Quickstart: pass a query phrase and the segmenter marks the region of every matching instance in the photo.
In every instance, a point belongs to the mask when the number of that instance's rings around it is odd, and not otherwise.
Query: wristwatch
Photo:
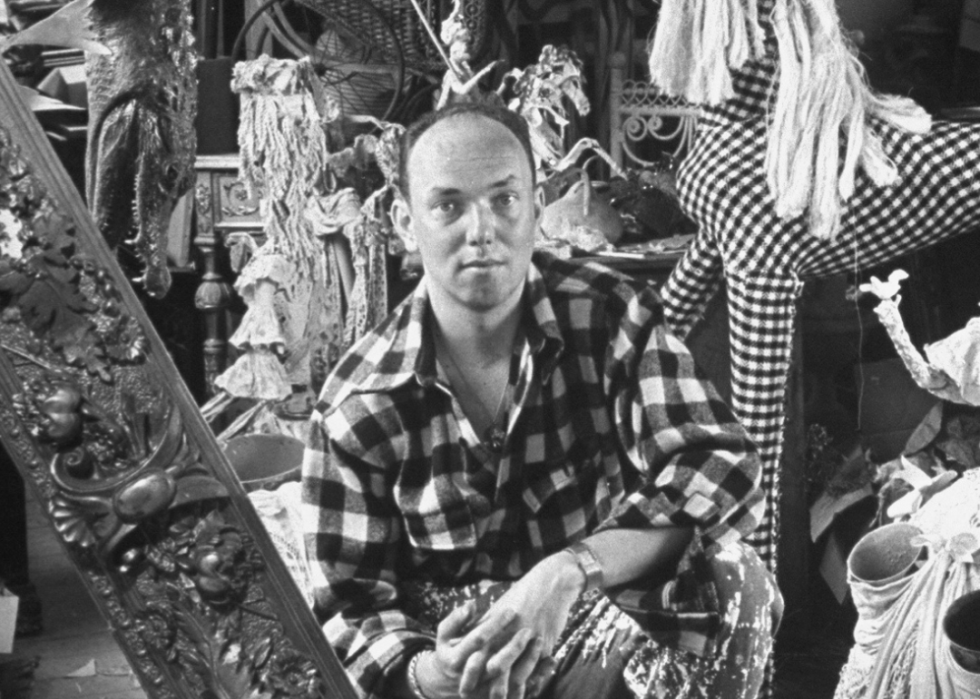
[[[564,549],[574,556],[578,565],[585,576],[585,587],[583,592],[588,592],[597,589],[601,589],[604,585],[602,568],[592,549],[585,542],[578,542]]]
[[[407,671],[407,675],[410,688],[413,693],[419,699],[429,699],[422,689],[418,679],[417,670],[418,663],[422,655],[433,652],[431,648],[427,648],[413,655],[408,664]]]

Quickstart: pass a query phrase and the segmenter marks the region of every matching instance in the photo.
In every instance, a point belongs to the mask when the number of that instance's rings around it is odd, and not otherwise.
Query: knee
[[[783,599],[776,585],[774,576],[752,548],[748,544],[738,543],[723,548],[709,559],[719,598],[719,610],[722,615],[723,632],[733,633],[737,627],[756,629],[758,633],[764,633],[771,636],[775,634],[781,620],[783,611]]]

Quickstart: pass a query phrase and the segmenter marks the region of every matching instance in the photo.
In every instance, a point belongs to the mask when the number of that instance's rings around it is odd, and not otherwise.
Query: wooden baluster
[[[212,186],[210,171],[198,172],[195,199],[197,220],[195,246],[200,251],[204,265],[204,272],[195,294],[195,307],[204,314],[206,338],[203,346],[206,384],[208,397],[215,396],[214,379],[226,369],[227,337],[226,311],[231,297],[231,286],[217,270],[216,251],[219,241],[214,226],[213,212],[218,203],[218,193]]]

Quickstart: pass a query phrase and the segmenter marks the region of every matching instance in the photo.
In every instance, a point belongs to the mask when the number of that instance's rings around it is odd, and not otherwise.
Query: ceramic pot
[[[229,440],[224,450],[226,455],[247,492],[252,492],[259,489],[274,490],[287,481],[299,480],[304,450],[303,441],[287,435],[257,433],[235,437]]]
[[[952,602],[948,608],[943,620],[943,629],[949,641],[951,653],[958,666],[976,675],[980,675],[980,591],[973,591],[962,596]],[[980,685],[980,677],[976,681]]]
[[[902,522],[894,522],[880,527],[870,532],[860,539],[851,552],[848,558],[848,570],[853,578],[862,582],[885,585],[900,579],[909,574],[916,563],[925,552],[925,545],[913,545],[911,540],[923,532],[913,524]]]

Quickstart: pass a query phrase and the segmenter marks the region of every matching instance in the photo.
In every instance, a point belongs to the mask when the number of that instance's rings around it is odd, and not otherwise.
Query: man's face
[[[418,249],[428,278],[429,292],[444,301],[478,311],[488,311],[520,297],[532,253],[539,209],[535,201],[531,168],[526,154],[517,138],[501,124],[480,115],[467,114],[448,118],[435,124],[416,141],[408,159],[409,202],[397,201],[394,213],[395,225],[410,250]]]

